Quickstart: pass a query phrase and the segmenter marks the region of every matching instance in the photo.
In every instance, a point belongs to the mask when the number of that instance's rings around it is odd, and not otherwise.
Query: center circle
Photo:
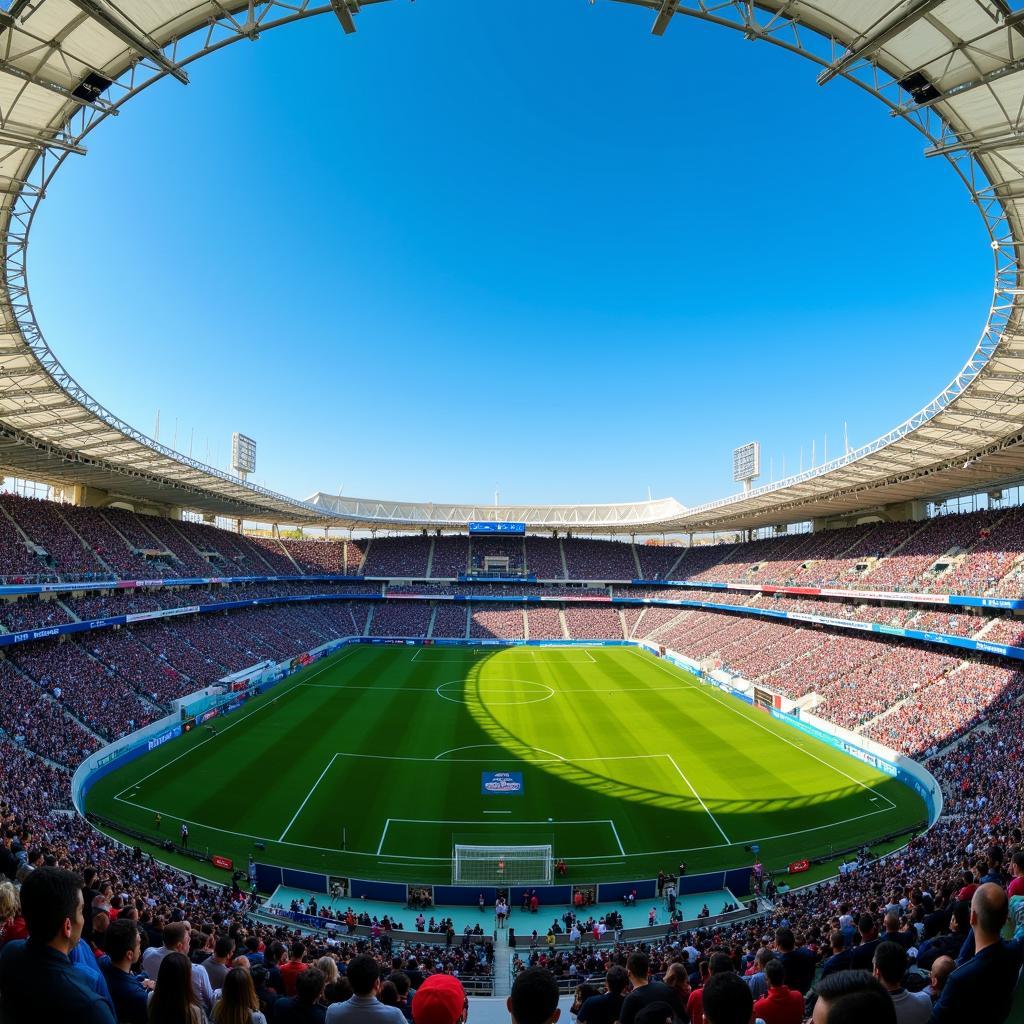
[[[511,677],[495,677],[482,682],[469,683],[466,679],[453,680],[440,684],[435,691],[439,697],[452,703],[467,705],[501,706],[506,705],[524,705],[542,702],[551,698],[556,693],[553,688],[537,681]],[[467,695],[465,691],[467,685],[472,686],[475,692]],[[491,699],[490,694],[496,695],[497,699]],[[456,687],[460,688],[457,693],[453,692]]]

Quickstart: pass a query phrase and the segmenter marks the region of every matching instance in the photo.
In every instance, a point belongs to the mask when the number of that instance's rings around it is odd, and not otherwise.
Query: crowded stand
[[[74,768],[86,756],[101,746],[100,741],[65,713],[56,700],[42,696],[42,691],[17,670],[8,660],[0,661],[0,729],[17,744],[67,768]]]
[[[865,735],[913,757],[934,753],[939,745],[954,740],[983,719],[991,716],[993,707],[1006,700],[1019,700],[1024,690],[1024,672],[985,659],[964,664],[870,723],[863,731]]]
[[[685,553],[686,549],[680,546],[647,543],[635,545],[641,571],[639,578],[647,580],[667,579],[671,570]]]
[[[842,678],[833,681],[832,685],[822,692],[823,701],[816,709],[817,713],[841,726],[852,729],[908,697],[926,688],[958,665],[959,658],[919,648],[910,653],[903,645],[894,645],[882,655],[870,660]]]
[[[611,607],[593,607],[583,608],[577,605],[568,605],[563,613],[571,639],[623,639],[621,620],[618,610]]]
[[[557,609],[549,607],[527,607],[526,612],[526,623],[530,639],[537,640],[550,640],[563,639],[563,633],[560,614]]]
[[[399,601],[375,607],[371,625],[370,636],[425,637],[429,627],[432,611],[430,605],[424,602]]]
[[[74,621],[66,607],[56,600],[23,599],[9,602],[0,602],[0,623],[7,632],[17,632],[27,630],[44,628]]]
[[[566,578],[566,563],[563,557],[562,539],[551,537],[528,537],[526,541],[527,573],[541,579],[553,579],[562,580]]]
[[[651,606],[623,608],[575,601],[536,607],[406,600],[386,602],[312,601],[137,623],[61,642],[48,640],[16,645],[0,664],[0,754],[6,767],[0,780],[0,811],[10,851],[24,846],[24,861],[0,856],[0,869],[26,878],[32,865],[57,865],[85,873],[99,909],[89,940],[101,947],[112,917],[140,921],[150,952],[164,946],[164,927],[189,919],[195,932],[190,947],[215,970],[219,965],[290,962],[307,971],[324,956],[345,964],[365,949],[384,972],[413,965],[485,980],[491,977],[486,951],[404,947],[386,954],[383,942],[331,938],[330,930],[303,938],[304,947],[287,950],[298,937],[293,921],[256,919],[242,892],[200,883],[107,840],[76,816],[56,812],[69,807],[68,771],[101,744],[156,716],[175,698],[263,659],[284,659],[337,637],[353,634],[520,639],[560,639],[565,625],[572,638],[605,639],[630,635],[661,642],[699,661],[717,656],[725,667],[794,697],[818,694],[815,713],[927,762],[946,794],[946,814],[932,830],[886,860],[865,860],[815,889],[780,896],[767,916],[690,932],[676,931],[645,946],[655,972],[664,971],[686,951],[694,985],[714,950],[727,950],[734,967],[754,978],[759,950],[772,947],[785,959],[790,944],[820,965],[851,941],[874,949],[876,935],[905,936],[923,964],[937,942],[952,950],[964,933],[947,933],[959,902],[981,882],[1008,884],[1012,855],[1020,846],[1024,759],[1024,673],[992,658],[952,656],[929,646],[719,612]],[[0,607],[0,623],[17,630],[132,611],[147,612],[265,595],[299,597],[329,590],[328,586],[299,582],[132,590],[61,596],[61,600],[22,599]],[[995,643],[1019,642],[1023,632],[1015,619],[919,609],[740,593],[715,594],[708,601],[889,621],[965,637],[981,631]],[[629,941],[548,951],[544,941],[522,954],[521,967],[536,961],[568,980],[602,975],[639,947]],[[516,596],[509,584],[471,590],[431,584],[393,589],[437,598],[454,592]],[[674,588],[615,588],[616,595],[679,599]],[[220,543],[215,550],[238,565],[246,549]],[[540,589],[545,596],[581,597],[579,588]],[[795,540],[775,549],[790,562],[801,553]],[[909,562],[892,577],[904,581],[920,562]],[[588,562],[574,557],[569,575]],[[213,540],[192,550],[213,552]],[[380,585],[368,584],[366,594],[380,594]],[[682,559],[705,557],[695,548]],[[906,558],[924,559],[915,547]],[[961,746],[941,752],[955,738]]]
[[[280,545],[302,573],[311,575],[346,574],[360,574],[353,571],[353,563],[357,569],[362,564],[363,552],[357,550],[357,559],[350,558],[346,566],[345,554],[352,555],[354,546],[336,542],[304,539],[283,539],[276,541],[261,537],[258,541],[261,547],[268,548]]]
[[[61,515],[61,507],[56,503],[41,499],[25,498],[6,492],[0,492],[0,507],[5,515],[14,521],[31,541],[45,552],[51,567],[55,572],[80,578],[91,575],[99,576],[108,571]]]
[[[472,606],[470,622],[470,638],[524,639],[525,635],[525,628],[522,608],[517,607],[492,609],[479,606]]]
[[[4,515],[0,505],[0,564],[3,570],[3,577],[9,582],[16,582],[20,577],[38,574],[50,575],[51,571],[40,558],[30,551],[23,536],[8,516]]]
[[[421,578],[427,576],[427,568],[430,551],[430,538],[418,536],[407,537],[397,536],[383,541],[378,539],[371,544],[361,571],[362,575],[373,577],[402,577]]]
[[[582,580],[592,579],[596,580],[605,579],[630,580],[638,578],[639,569],[632,544],[624,541],[605,541],[574,538],[563,541],[567,574],[567,578]]]
[[[99,662],[73,641],[67,640],[62,642],[37,642],[18,645],[10,660],[24,675],[34,680],[40,688],[69,711],[77,720],[108,741],[141,727],[157,717],[142,701],[138,693],[126,680],[119,678],[111,668]]]
[[[468,634],[468,605],[438,604],[431,635],[440,638],[465,638]]]
[[[435,579],[456,579],[469,573],[470,541],[469,536],[440,536],[434,538],[431,560],[430,576]]]
[[[521,575],[524,571],[524,539],[495,538],[478,536],[470,538],[470,572],[474,573],[495,571],[489,560],[496,560],[498,567],[497,571],[511,575]]]

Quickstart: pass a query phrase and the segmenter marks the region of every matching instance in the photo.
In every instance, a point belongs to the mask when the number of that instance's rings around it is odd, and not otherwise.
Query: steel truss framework
[[[710,22],[807,58],[821,68],[820,82],[843,76],[875,96],[925,136],[928,156],[944,156],[964,183],[985,221],[994,260],[995,291],[981,337],[960,372],[928,405],[880,438],[829,463],[743,494],[686,510],[672,499],[607,506],[482,507],[332,498],[321,494],[304,503],[249,484],[164,447],[106,410],[68,374],[43,338],[31,302],[25,265],[30,228],[52,177],[69,157],[84,154],[90,131],[144,89],[169,75],[186,82],[188,64],[237,41],[320,14],[332,14],[350,34],[362,9],[385,0],[203,2],[166,0],[152,5],[174,14],[160,25],[138,25],[110,0],[16,0],[8,14],[0,14],[0,73],[61,99],[61,115],[40,126],[19,121],[0,99],[0,191],[5,299],[0,296],[0,462],[13,470],[56,481],[70,479],[148,500],[273,521],[383,527],[452,527],[470,518],[526,521],[538,527],[633,533],[766,525],[994,485],[1024,478],[1024,339],[1020,248],[1024,243],[1018,205],[1024,202],[1024,40],[1021,19],[1000,0],[778,0],[757,4],[743,0],[613,0],[650,10],[656,35],[688,17]],[[94,61],[67,42],[84,22],[127,46],[114,60]],[[61,36],[34,31],[39,14],[75,7],[77,18]],[[943,46],[923,45],[935,35],[945,39]],[[915,64],[912,42],[924,56]]]

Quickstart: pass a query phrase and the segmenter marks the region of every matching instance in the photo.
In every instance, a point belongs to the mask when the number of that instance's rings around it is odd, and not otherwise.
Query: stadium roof
[[[719,529],[777,524],[991,487],[1024,479],[1024,285],[1020,271],[1024,193],[1024,15],[1001,0],[768,0],[753,6],[745,0],[614,0],[650,10],[655,34],[682,29],[687,16],[713,22],[803,55],[819,65],[822,85],[841,75],[859,84],[924,134],[927,157],[944,157],[963,179],[988,227],[995,268],[995,295],[980,337],[963,369],[930,404],[880,439],[823,466],[738,496],[686,510],[672,499],[619,505],[482,508],[313,496],[307,503],[251,485],[164,447],[111,414],[67,374],[39,332],[24,273],[29,228],[48,183],[65,160],[84,156],[89,132],[145,87],[168,76],[186,83],[188,63],[241,39],[253,39],[268,29],[319,14],[335,17],[346,35],[364,23],[361,9],[383,0],[14,0],[0,16],[0,224],[4,243],[5,287],[0,297],[0,466],[18,475],[59,483],[82,483],[135,499],[269,521],[386,527],[458,526],[473,518],[524,521],[534,526],[606,533]]]

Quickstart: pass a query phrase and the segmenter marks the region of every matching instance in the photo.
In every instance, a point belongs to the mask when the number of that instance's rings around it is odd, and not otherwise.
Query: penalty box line
[[[551,827],[565,825],[589,825],[604,824],[608,825],[621,855],[627,856],[614,822],[610,819],[588,819],[590,820],[520,821],[500,821],[490,820],[485,824],[500,826],[542,825]],[[383,849],[391,823],[425,825],[473,825],[478,826],[483,823],[477,819],[467,820],[389,818],[385,822],[375,855],[391,858],[403,858],[406,854],[383,854]]]

